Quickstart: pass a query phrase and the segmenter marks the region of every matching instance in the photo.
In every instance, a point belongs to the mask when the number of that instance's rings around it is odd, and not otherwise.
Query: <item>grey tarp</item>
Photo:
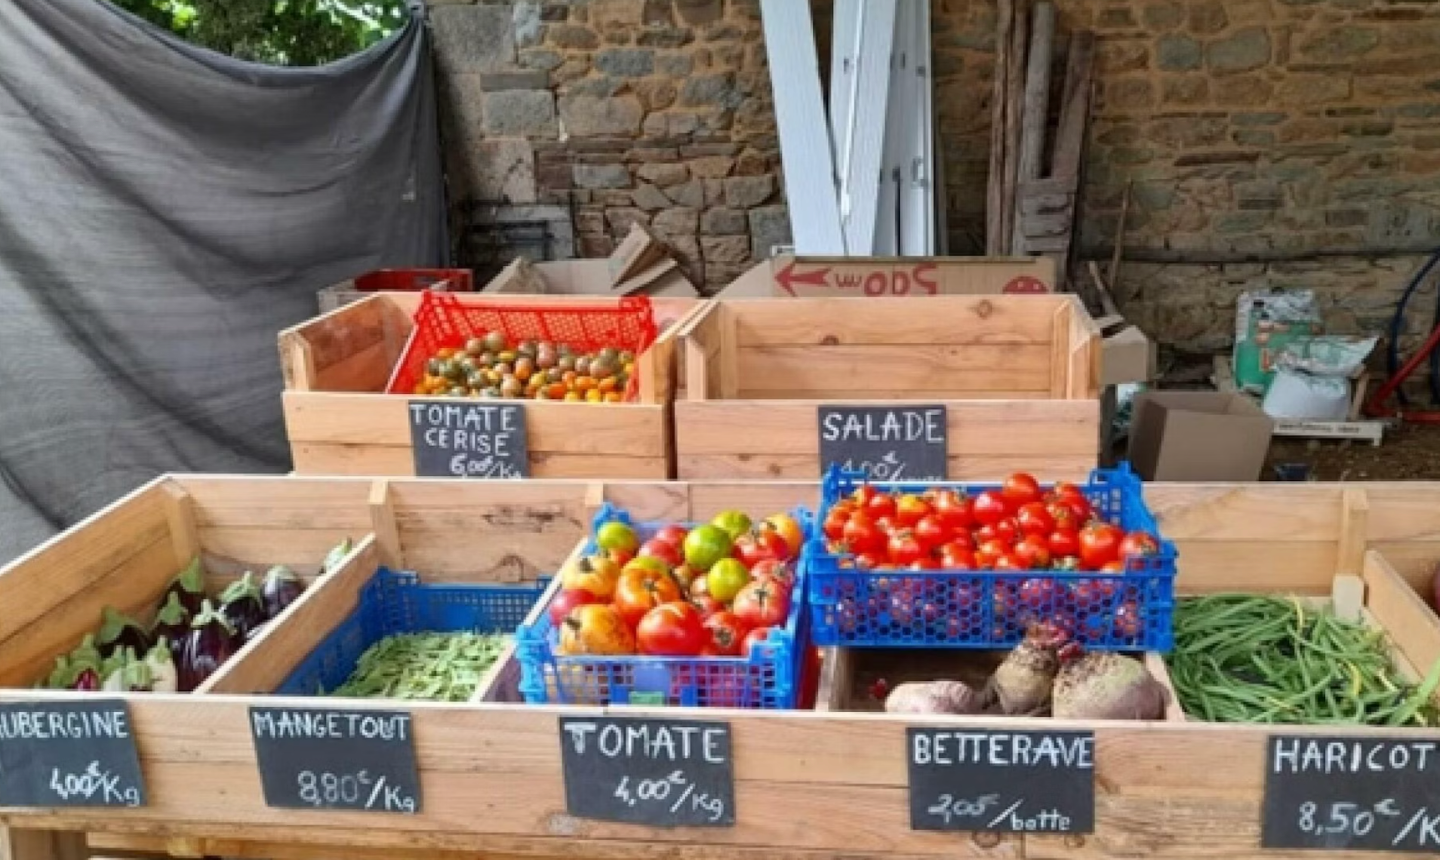
[[[320,68],[286,69],[241,62],[189,45],[98,0],[0,0],[0,479],[0,562],[164,471],[273,472],[288,469],[275,334],[315,313],[315,289],[377,267],[441,265],[447,253],[428,33],[419,20],[365,53]]]

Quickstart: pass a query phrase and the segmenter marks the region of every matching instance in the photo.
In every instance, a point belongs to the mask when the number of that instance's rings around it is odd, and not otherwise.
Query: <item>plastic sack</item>
[[[1232,359],[1237,388],[1263,394],[1275,373],[1275,358],[1279,349],[1296,337],[1309,337],[1319,333],[1321,322],[1313,291],[1298,290],[1285,292],[1246,292],[1241,294],[1237,304],[1235,345]]]
[[[1278,369],[1301,371],[1314,376],[1343,377],[1353,377],[1378,343],[1378,337],[1322,336],[1298,338],[1285,344],[1279,348],[1274,360]]]
[[[1262,409],[1273,418],[1282,419],[1326,421],[1342,421],[1347,418],[1350,406],[1350,383],[1345,377],[1336,375],[1313,375],[1303,371],[1281,367],[1276,372],[1262,403]]]

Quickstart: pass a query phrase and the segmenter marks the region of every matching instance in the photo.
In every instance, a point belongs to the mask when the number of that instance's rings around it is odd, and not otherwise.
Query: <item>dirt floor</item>
[[[1276,438],[1270,448],[1269,465],[1296,463],[1309,463],[1312,480],[1325,481],[1427,480],[1440,480],[1440,425],[1404,424],[1387,432],[1381,446],[1343,441]],[[1264,480],[1275,480],[1273,468],[1268,468]]]

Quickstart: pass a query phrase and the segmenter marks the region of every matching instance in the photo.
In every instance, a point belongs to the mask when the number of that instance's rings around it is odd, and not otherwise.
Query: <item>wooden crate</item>
[[[1099,440],[1099,332],[1076,298],[1067,295],[1029,296],[941,296],[918,298],[743,300],[715,302],[692,317],[680,334],[686,365],[686,393],[675,402],[677,473],[681,479],[817,479],[821,473],[817,413],[823,405],[863,405],[902,401],[942,404],[947,407],[949,479],[997,479],[1021,469],[1052,479],[1082,479],[1096,466]]]
[[[420,302],[419,294],[379,293],[281,333],[278,337],[285,380],[283,405],[295,472],[308,475],[415,475],[408,410],[412,398],[382,393],[413,329],[413,315]],[[676,329],[701,303],[693,299],[652,298],[660,333],[652,346],[637,357],[638,402],[600,405],[516,400],[524,406],[532,478],[666,478],[672,474],[672,443],[668,416],[676,378]],[[486,296],[473,301],[495,304],[582,306],[613,306],[614,300],[596,297]]]
[[[641,519],[706,519],[724,508],[777,509],[815,502],[814,483],[475,482],[174,476],[157,482],[0,571],[0,666],[37,649],[16,639],[39,631],[37,613],[63,624],[73,600],[104,602],[122,584],[147,576],[156,582],[192,550],[175,537],[191,535],[209,557],[254,563],[312,558],[339,534],[366,535],[348,567],[317,580],[288,620],[232,663],[207,694],[128,696],[151,804],[141,809],[0,809],[0,843],[8,860],[69,856],[80,831],[101,851],[287,858],[579,857],[653,860],[1016,857],[1192,860],[1233,856],[1298,860],[1309,853],[1258,850],[1267,728],[1178,722],[1084,724],[1096,734],[1097,831],[1086,836],[1001,836],[910,831],[908,823],[905,718],[869,713],[771,713],[637,708],[633,714],[726,719],[734,739],[738,825],[721,830],[661,830],[576,819],[566,814],[556,719],[602,710],[496,704],[410,705],[426,805],[417,817],[270,809],[263,803],[246,716],[250,704],[311,702],[213,693],[268,684],[244,672],[270,672],[287,658],[281,641],[338,613],[348,587],[375,561],[415,568],[439,580],[507,580],[557,568],[587,528],[590,513],[605,500],[626,506]],[[1440,556],[1440,484],[1150,485],[1146,498],[1179,548],[1182,592],[1242,589],[1328,596],[1337,574],[1359,576],[1366,609],[1413,667],[1427,667],[1440,657],[1440,627],[1406,580]],[[1036,726],[1030,721],[990,717],[924,721],[1005,730]],[[84,695],[9,689],[0,701],[35,701]],[[1397,731],[1326,728],[1297,731],[1369,738]],[[1440,730],[1401,730],[1409,737],[1440,741]],[[11,620],[14,606],[24,607],[27,619]],[[1348,860],[1381,856],[1340,852]]]

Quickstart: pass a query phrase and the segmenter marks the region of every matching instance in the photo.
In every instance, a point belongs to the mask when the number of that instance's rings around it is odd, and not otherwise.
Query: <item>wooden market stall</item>
[[[1094,733],[1095,832],[1060,836],[911,830],[905,729],[920,724],[1004,732],[1036,728],[1035,721],[996,717],[920,719],[869,713],[407,703],[424,799],[418,815],[270,808],[262,795],[247,713],[252,705],[316,706],[314,699],[279,699],[262,694],[302,654],[293,650],[353,607],[356,584],[384,562],[450,581],[528,580],[556,570],[586,532],[591,512],[608,500],[647,520],[701,520],[727,508],[779,510],[816,500],[815,484],[574,482],[474,483],[439,481],[168,476],[146,487],[0,571],[0,660],[7,703],[77,701],[89,695],[23,689],[54,648],[88,630],[103,603],[143,602],[198,550],[221,579],[244,566],[283,562],[309,567],[341,535],[359,541],[340,567],[318,577],[285,618],[238,655],[195,695],[126,694],[148,796],[140,808],[2,808],[0,856],[16,860],[137,852],[262,857],[542,857],[647,858],[990,857],[1091,858],[1301,857],[1303,852],[1259,850],[1267,738],[1274,734],[1370,739],[1388,735],[1440,743],[1440,731],[1153,723],[1044,723]],[[1416,593],[1440,554],[1440,483],[1330,485],[1150,485],[1145,497],[1181,556],[1180,590],[1190,593],[1239,589],[1325,597],[1340,577],[1358,577],[1364,610],[1391,635],[1399,660],[1422,671],[1440,659],[1440,626]],[[568,812],[557,719],[620,713],[666,719],[724,720],[733,740],[735,826],[658,828],[578,818]],[[351,701],[346,709],[395,709],[396,703]],[[830,655],[832,692],[844,656]]]

